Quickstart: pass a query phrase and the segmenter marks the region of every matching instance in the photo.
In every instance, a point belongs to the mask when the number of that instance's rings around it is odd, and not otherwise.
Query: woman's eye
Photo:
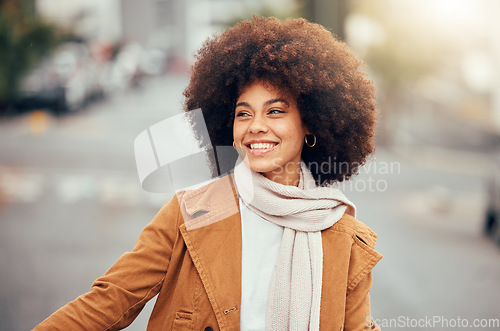
[[[269,114],[275,114],[284,113],[284,111],[277,109],[271,109],[269,112]]]
[[[236,117],[243,117],[248,116],[250,115],[246,112],[243,111],[239,112],[236,114]]]

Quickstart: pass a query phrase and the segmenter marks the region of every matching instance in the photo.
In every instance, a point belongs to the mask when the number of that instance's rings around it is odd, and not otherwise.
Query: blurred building
[[[119,0],[74,0],[70,1],[52,0],[36,0],[36,12],[47,20],[51,21],[64,28],[66,28],[87,39],[93,41],[103,41],[110,42],[119,40],[121,37],[121,21],[119,7]]]
[[[255,13],[263,13],[282,17],[293,16],[302,3],[306,4],[304,14],[314,21],[322,24],[333,30],[339,36],[343,35],[342,22],[345,15],[346,0],[319,1],[279,0],[135,0],[74,0],[70,1],[52,0],[36,0],[36,12],[44,17],[61,25],[69,27],[78,34],[93,42],[124,43],[137,43],[141,45],[165,49],[189,61],[206,38],[214,33],[222,30],[240,19],[251,17]]]
[[[145,0],[141,1],[131,0],[120,0],[121,24],[122,39],[126,41],[135,41],[144,45],[148,44],[157,47],[166,45],[176,54],[190,61],[194,53],[209,36],[226,28],[240,19],[249,17],[253,14],[265,10],[273,12],[286,14],[296,7],[297,1],[291,0],[200,0]]]

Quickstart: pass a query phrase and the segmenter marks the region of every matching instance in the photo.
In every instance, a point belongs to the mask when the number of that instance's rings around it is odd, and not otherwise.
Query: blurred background
[[[500,307],[500,170],[499,166],[500,117],[500,2],[493,0],[182,0],[0,0],[0,330],[24,330],[31,329],[55,310],[90,289],[91,284],[124,252],[130,250],[141,230],[171,196],[142,191],[136,170],[133,143],[140,131],[182,110],[182,91],[188,83],[188,68],[193,62],[193,54],[208,36],[254,14],[282,17],[305,17],[329,28],[366,62],[366,70],[377,85],[380,114],[376,153],[353,181],[341,185],[358,208],[358,217],[380,235],[376,249],[385,256],[375,268],[371,299],[373,317],[389,330],[416,329],[455,330],[457,319],[466,319],[470,330],[476,318],[484,329],[499,329]],[[149,303],[129,330],[144,330],[153,304]],[[420,327],[414,323],[427,318],[442,322]]]

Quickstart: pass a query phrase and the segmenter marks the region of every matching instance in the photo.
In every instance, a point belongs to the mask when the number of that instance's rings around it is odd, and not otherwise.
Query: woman
[[[371,270],[382,256],[374,250],[376,235],[365,225],[354,218],[355,207],[333,184],[350,178],[373,151],[373,137],[376,112],[373,86],[359,69],[361,64],[346,47],[321,26],[302,19],[279,20],[274,18],[254,17],[207,41],[198,53],[189,85],[185,91],[187,110],[201,107],[213,146],[234,145],[241,159],[234,168],[234,172],[196,190],[178,192],[142,232],[132,252],[124,254],[103,276],[95,281],[90,292],[63,307],[35,329],[94,330],[124,328],[132,322],[147,301],[159,293],[147,329],[200,330],[352,330],[379,329],[371,320],[369,296],[372,280]]]

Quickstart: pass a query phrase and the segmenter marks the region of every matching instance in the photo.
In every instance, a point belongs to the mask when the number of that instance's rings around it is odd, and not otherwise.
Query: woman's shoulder
[[[324,261],[331,261],[331,263],[336,263],[348,269],[347,286],[348,295],[370,272],[382,257],[380,253],[375,250],[375,245],[377,237],[376,233],[365,224],[349,214],[345,213],[342,218],[325,231],[327,232],[323,234],[324,242],[323,240],[325,258]]]
[[[178,190],[172,199],[165,203],[161,208],[160,213],[164,210],[168,210],[182,207],[191,212],[208,207],[212,208],[221,203],[222,201],[236,197],[233,180],[231,175],[226,175],[222,177],[218,177],[203,183]]]
[[[334,231],[343,232],[351,236],[355,240],[359,240],[366,245],[372,249],[374,249],[377,239],[377,234],[369,227],[364,223],[352,216],[347,213],[345,213],[342,218],[333,225],[330,229]]]
[[[174,197],[162,207],[157,216],[161,218],[170,217],[174,214],[180,215],[181,223],[185,224],[187,229],[189,230],[202,219],[208,224],[209,219],[221,219],[222,216],[238,213],[237,194],[234,188],[233,180],[231,175],[227,175],[222,177],[216,178],[206,183],[177,191]]]

